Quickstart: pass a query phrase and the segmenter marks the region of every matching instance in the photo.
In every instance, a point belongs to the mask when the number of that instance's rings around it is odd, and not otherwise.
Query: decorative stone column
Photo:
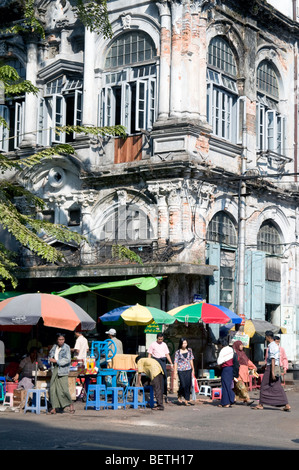
[[[95,34],[85,27],[84,59],[84,73],[83,96],[83,115],[82,120],[84,126],[96,126],[97,103],[96,94],[94,88],[95,84],[94,71],[95,49]]]
[[[171,52],[171,15],[169,6],[166,0],[159,2],[157,4],[159,10],[161,21],[161,31],[160,54],[160,90],[163,90],[163,93],[159,92],[158,116],[158,120],[163,120],[169,118],[170,94],[170,74]]]
[[[24,133],[24,137],[22,141],[20,146],[21,148],[34,147],[36,146],[37,113],[38,105],[38,98],[35,94],[31,93],[26,93],[25,98]],[[33,85],[36,85],[37,67],[37,44],[35,39],[27,43],[27,55],[26,78],[28,80],[30,80]]]

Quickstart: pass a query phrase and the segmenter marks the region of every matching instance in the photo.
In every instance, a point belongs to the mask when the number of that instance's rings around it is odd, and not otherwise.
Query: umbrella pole
[[[35,379],[34,388],[36,388],[37,380],[37,375],[38,363],[36,360],[35,365]]]

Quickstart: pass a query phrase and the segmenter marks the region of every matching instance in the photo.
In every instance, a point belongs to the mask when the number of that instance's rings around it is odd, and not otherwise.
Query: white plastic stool
[[[8,406],[13,407],[13,393],[6,393],[5,396],[3,403],[3,405],[4,405]],[[7,400],[8,398],[8,402]]]
[[[203,385],[200,387],[199,394],[200,395],[210,396],[211,398],[211,387],[206,385]]]

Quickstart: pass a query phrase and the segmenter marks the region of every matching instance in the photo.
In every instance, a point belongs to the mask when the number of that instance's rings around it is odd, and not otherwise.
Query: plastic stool
[[[1,381],[0,383],[0,401],[4,401],[5,396],[4,385]]]
[[[112,409],[116,410],[122,406],[125,410],[126,404],[125,395],[123,387],[107,387],[107,397],[110,392],[112,396],[112,401],[111,403],[107,401],[107,408],[111,407]],[[119,392],[121,392],[120,396]]]
[[[150,398],[148,402],[147,400],[147,404],[149,404],[150,408],[153,408],[155,403],[157,402],[154,399],[154,395],[153,386],[151,385],[147,386],[144,386],[144,392],[148,392],[149,390],[150,394]]]
[[[125,401],[126,405],[133,406],[134,409],[138,409],[139,406],[145,408],[147,403],[145,400],[144,392],[144,388],[142,387],[136,387],[131,386],[127,387],[127,388]],[[138,398],[139,391],[142,391],[142,401],[139,401]],[[131,401],[129,396],[132,392],[132,399]]]
[[[3,403],[3,405],[9,406],[12,407],[13,405],[13,393],[6,393],[5,396]],[[7,401],[8,398],[8,403]]]
[[[102,406],[105,409],[107,409],[107,394],[106,385],[93,384],[88,387],[86,402],[85,409],[86,411],[88,407],[93,407],[97,410],[100,410]],[[92,400],[90,397],[91,393],[92,395],[93,393],[94,397]],[[104,395],[104,399],[103,400],[102,395]]]
[[[199,393],[199,395],[211,396],[211,387],[206,385],[202,385],[200,388]]]
[[[212,391],[212,400],[217,399],[221,400],[222,396],[222,389],[220,388],[213,388]]]
[[[4,396],[6,392],[6,377],[2,376],[0,376],[0,386],[1,384],[3,386]]]
[[[47,399],[47,390],[45,389],[28,389],[27,391],[25,404],[24,413],[25,415],[27,411],[35,412],[36,414],[40,414],[40,411],[44,410],[44,411],[48,412]],[[30,406],[28,403],[28,398],[29,400],[31,393],[32,395],[32,403]],[[44,394],[45,405],[41,404],[42,395]]]

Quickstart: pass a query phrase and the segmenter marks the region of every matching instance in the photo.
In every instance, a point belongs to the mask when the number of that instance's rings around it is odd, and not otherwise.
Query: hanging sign
[[[144,333],[152,334],[161,333],[162,333],[162,325],[159,325],[154,321],[145,327]]]

